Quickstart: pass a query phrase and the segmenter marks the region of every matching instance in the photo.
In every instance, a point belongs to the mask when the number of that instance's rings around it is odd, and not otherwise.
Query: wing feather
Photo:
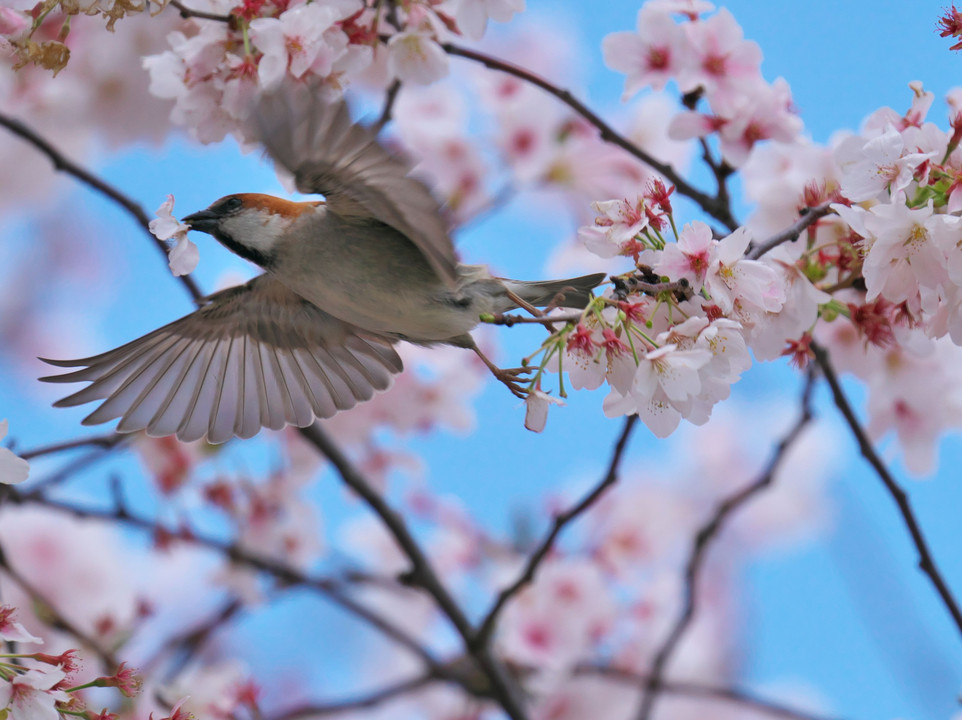
[[[118,432],[147,431],[151,436],[175,435],[184,442],[206,437],[210,443],[222,443],[235,436],[249,438],[262,428],[280,429],[286,425],[307,426],[320,417],[329,417],[388,388],[403,366],[389,339],[363,331],[328,314],[294,294],[272,277],[264,274],[242,286],[213,294],[203,308],[143,337],[108,352],[79,360],[48,360],[51,365],[79,370],[40,379],[50,382],[88,382],[87,386],[57,402],[56,406],[72,406],[100,400],[101,404],[82,421],[89,426],[119,418]]]
[[[348,216],[373,218],[388,225],[404,235],[423,253],[440,277],[452,287],[458,283],[457,257],[438,204],[425,184],[409,175],[410,167],[392,154],[380,144],[373,129],[352,123],[347,105],[342,101],[325,101],[316,87],[297,84],[262,97],[253,113],[254,131],[274,161],[293,173],[298,191],[325,195],[330,212]]]

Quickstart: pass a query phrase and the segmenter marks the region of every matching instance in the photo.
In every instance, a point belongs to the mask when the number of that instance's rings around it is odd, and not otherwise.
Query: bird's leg
[[[523,399],[527,397],[528,391],[527,389],[518,384],[518,380],[523,378],[524,375],[531,372],[531,368],[523,367],[507,369],[500,368],[489,359],[485,355],[476,344],[472,344],[471,348],[484,363],[496,378],[508,387],[509,390],[516,396]]]
[[[510,290],[506,289],[507,297],[513,302],[521,308],[528,311],[533,316],[539,318],[545,318],[547,314],[525,300],[515,293]],[[550,332],[554,333],[556,328],[549,322],[545,322],[545,326]]]
[[[509,299],[521,308],[527,311],[536,317],[543,317],[544,313],[536,307],[522,298],[512,291],[505,288],[506,294]]]

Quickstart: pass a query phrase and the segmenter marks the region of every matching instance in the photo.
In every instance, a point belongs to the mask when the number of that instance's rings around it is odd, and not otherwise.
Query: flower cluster
[[[790,89],[782,78],[769,85],[760,73],[761,51],[756,43],[744,39],[742,29],[728,10],[722,9],[705,20],[699,16],[713,7],[708,2],[696,2],[681,6],[675,3],[655,1],[645,4],[638,13],[638,32],[617,32],[606,37],[603,46],[606,65],[626,74],[624,95],[626,99],[645,87],[664,88],[669,81],[674,81],[691,109],[676,116],[671,125],[671,136],[678,139],[718,135],[723,159],[733,168],[743,165],[755,144],[767,138],[787,142],[798,136],[803,124],[793,111]],[[709,111],[695,111],[701,97],[708,103]],[[672,17],[673,12],[683,14],[684,21],[679,25]]]
[[[91,687],[116,688],[124,697],[133,698],[140,693],[143,681],[139,673],[122,663],[109,675],[96,677],[81,683],[73,682],[81,666],[77,649],[69,649],[57,655],[35,652],[8,653],[0,656],[0,714],[13,720],[56,720],[66,714],[105,720],[112,720],[119,717],[105,709],[96,716],[86,709],[82,691]],[[10,605],[0,605],[0,640],[24,644],[42,644],[43,640],[30,634],[15,619],[16,608]]]
[[[256,93],[274,90],[286,79],[314,82],[335,95],[375,64],[388,77],[416,84],[430,84],[448,73],[447,56],[439,42],[464,28],[469,35],[482,35],[488,19],[505,20],[524,8],[524,0],[503,0],[496,2],[409,3],[397,6],[387,14],[380,3],[349,0],[310,2],[303,0],[246,0],[238,5],[212,0],[205,11],[222,15],[222,21],[196,17],[188,28],[169,35],[170,50],[143,59],[151,78],[150,91],[157,97],[173,100],[172,122],[185,126],[202,142],[215,142],[232,132],[243,136],[243,124]]]

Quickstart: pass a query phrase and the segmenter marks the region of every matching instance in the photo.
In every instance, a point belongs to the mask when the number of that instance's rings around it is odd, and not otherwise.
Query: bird
[[[108,352],[78,360],[40,359],[55,367],[80,369],[39,379],[54,383],[88,382],[85,387],[53,404],[61,408],[102,401],[81,423],[89,426],[120,418],[115,430],[218,444],[236,437],[248,439],[264,428],[303,427],[346,410],[388,388],[404,366],[394,347],[400,340],[422,345],[446,344],[473,350],[499,380],[521,398],[526,390],[517,383],[525,369],[500,369],[481,352],[470,333],[483,315],[536,306],[585,308],[604,273],[560,280],[527,282],[494,277],[485,266],[460,264],[440,205],[426,184],[410,174],[411,165],[381,144],[376,127],[353,122],[345,100],[330,100],[305,85],[262,95],[252,110],[249,129],[273,161],[291,175],[299,193],[322,195],[324,200],[298,201],[247,191],[228,195],[181,220],[191,229],[212,235],[224,247],[265,271],[245,284],[209,295],[195,312]]]

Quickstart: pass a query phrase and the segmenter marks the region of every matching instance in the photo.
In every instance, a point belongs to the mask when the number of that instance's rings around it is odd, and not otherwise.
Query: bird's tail
[[[606,279],[606,273],[596,273],[579,277],[559,280],[539,281],[521,281],[506,279],[502,280],[503,285],[510,291],[532,305],[540,307],[551,305],[555,307],[584,308],[592,297],[591,291]]]

